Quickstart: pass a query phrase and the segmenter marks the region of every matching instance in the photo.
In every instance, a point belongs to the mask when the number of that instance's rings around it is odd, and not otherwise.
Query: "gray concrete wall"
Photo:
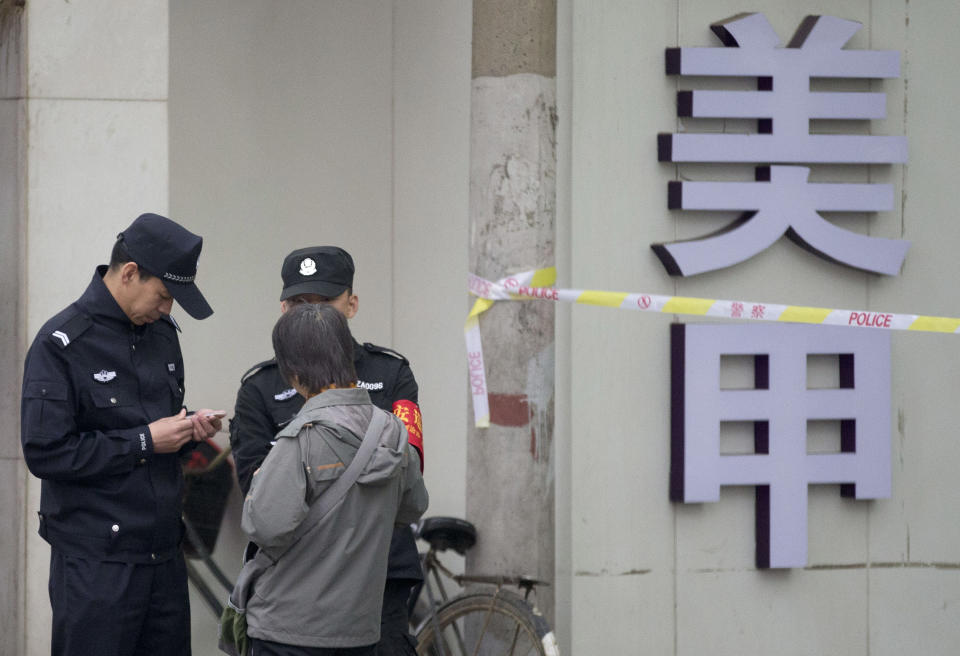
[[[25,63],[23,9],[13,3],[0,3],[0,151],[4,154],[0,161],[0,303],[6,309],[0,315],[0,435],[0,562],[7,563],[0,574],[0,633],[8,637],[11,653],[21,653],[23,648],[24,611],[25,514],[26,474],[19,447],[19,402],[23,349],[23,302],[22,285],[23,187],[25,179]]]
[[[873,0],[744,3],[685,0],[663,3],[572,1],[572,113],[570,283],[573,288],[610,290],[958,316],[960,301],[951,284],[957,273],[955,199],[944,191],[960,166],[960,152],[950,108],[960,99],[956,75],[950,70],[959,53],[951,30],[959,18],[956,3]],[[960,489],[951,464],[957,462],[955,336],[902,333],[893,336],[893,491],[891,499],[856,504],[840,497],[835,486],[811,486],[809,510],[809,568],[781,572],[758,571],[754,565],[754,492],[748,488],[724,488],[719,503],[681,506],[667,500],[670,460],[669,317],[575,306],[565,347],[571,358],[571,495],[572,645],[574,653],[743,654],[841,654],[954,653],[960,634],[959,528],[953,518]],[[704,88],[710,81],[665,76],[664,47],[720,46],[708,25],[743,11],[763,11],[786,43],[806,14],[829,14],[863,23],[847,48],[898,50],[902,58],[902,78],[862,84],[862,89],[887,92],[887,119],[855,124],[855,132],[908,136],[910,156],[907,166],[814,167],[821,180],[890,182],[897,192],[894,211],[842,220],[843,227],[872,235],[913,240],[900,277],[870,276],[821,260],[784,240],[741,265],[688,279],[670,279],[648,245],[697,236],[721,227],[733,217],[666,210],[666,184],[673,179],[712,179],[717,167],[657,163],[656,134],[696,123],[676,120],[676,88]],[[718,121],[705,129],[741,131],[736,121]],[[724,174],[740,179],[734,165]]]
[[[390,346],[408,357],[419,383],[426,447],[426,480],[431,493],[430,514],[464,515],[466,388],[462,328],[468,306],[465,295],[470,71],[470,3],[406,2],[264,2],[227,0],[202,2],[171,1],[170,158],[170,214],[206,236],[199,280],[216,313],[202,324],[183,317],[188,404],[211,404],[232,412],[241,374],[255,363],[272,356],[269,333],[279,314],[280,261],[292,249],[311,244],[337,244],[349,250],[356,262],[355,290],[361,307],[350,327],[358,340]],[[240,492],[233,491],[214,557],[231,576],[236,573],[244,540],[239,530]],[[208,610],[194,597],[194,654],[215,654],[216,626]]]
[[[19,188],[21,213],[20,255],[23,297],[21,321],[29,342],[42,323],[81,294],[97,264],[106,262],[117,233],[142,211],[167,212],[167,0],[153,0],[129,5],[103,0],[75,4],[44,0],[25,3],[24,133],[20,149],[24,171]],[[40,481],[24,474],[19,490],[25,497],[26,554],[21,572],[25,579],[23,614],[26,633],[21,653],[32,655],[49,653],[48,545],[36,534]],[[11,456],[19,450],[12,439]],[[21,349],[17,368],[23,367]]]

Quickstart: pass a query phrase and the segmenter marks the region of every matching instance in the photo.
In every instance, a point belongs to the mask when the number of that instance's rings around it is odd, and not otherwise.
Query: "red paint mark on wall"
[[[531,419],[531,414],[526,394],[503,394],[489,393],[488,399],[491,423],[503,426],[518,427],[527,425]]]
[[[534,460],[538,460],[539,452],[536,425],[533,421],[533,410],[530,406],[529,400],[526,394],[499,394],[489,393],[488,398],[491,424],[507,427],[517,427],[530,426],[530,453]]]

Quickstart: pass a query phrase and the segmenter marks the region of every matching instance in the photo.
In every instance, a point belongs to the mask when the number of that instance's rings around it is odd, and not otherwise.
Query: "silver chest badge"
[[[93,378],[98,382],[105,383],[110,381],[116,378],[116,372],[114,371],[101,370],[101,371],[93,374]]]
[[[283,401],[291,398],[297,394],[296,389],[291,388],[274,395],[274,399],[278,401]]]
[[[301,261],[299,271],[301,275],[306,276],[314,275],[317,271],[316,264],[314,260],[310,258],[306,258]]]

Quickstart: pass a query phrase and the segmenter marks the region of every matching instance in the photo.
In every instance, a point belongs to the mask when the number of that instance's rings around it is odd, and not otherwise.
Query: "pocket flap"
[[[24,386],[23,397],[28,398],[56,401],[66,401],[68,398],[68,388],[66,383],[58,381],[28,381]]]
[[[107,387],[99,386],[90,389],[91,396],[94,404],[97,408],[106,408],[127,406],[131,404],[130,393],[117,387]]]

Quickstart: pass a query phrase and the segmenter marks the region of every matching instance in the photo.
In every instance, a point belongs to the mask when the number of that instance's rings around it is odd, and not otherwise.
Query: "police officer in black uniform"
[[[256,365],[243,375],[230,428],[230,439],[240,485],[244,495],[248,492],[253,474],[265,458],[276,435],[302,407],[304,400],[280,374],[274,359]],[[340,247],[320,246],[296,250],[285,258],[281,271],[282,280],[281,311],[301,303],[329,303],[350,319],[358,311],[358,298],[353,292],[354,263],[350,255]],[[423,462],[422,427],[418,402],[418,387],[407,360],[395,351],[368,343],[361,345],[354,342],[354,360],[359,386],[367,390],[374,405],[398,415],[407,426],[411,444],[417,448]],[[423,578],[414,537],[409,527],[395,529],[392,541],[382,614],[381,639],[377,649],[378,656],[398,654],[415,654],[415,639],[409,635],[406,603],[412,586]]]
[[[180,547],[182,476],[179,453],[220,430],[220,422],[208,408],[188,416],[183,408],[184,376],[177,324],[169,315],[174,299],[197,320],[213,313],[193,281],[203,239],[163,216],[143,214],[118,236],[108,266],[99,266],[82,297],[44,324],[26,355],[21,406],[21,442],[27,466],[41,480],[40,534],[51,546],[49,591],[52,609],[52,653],[56,655],[190,655],[190,618],[186,570]]]

